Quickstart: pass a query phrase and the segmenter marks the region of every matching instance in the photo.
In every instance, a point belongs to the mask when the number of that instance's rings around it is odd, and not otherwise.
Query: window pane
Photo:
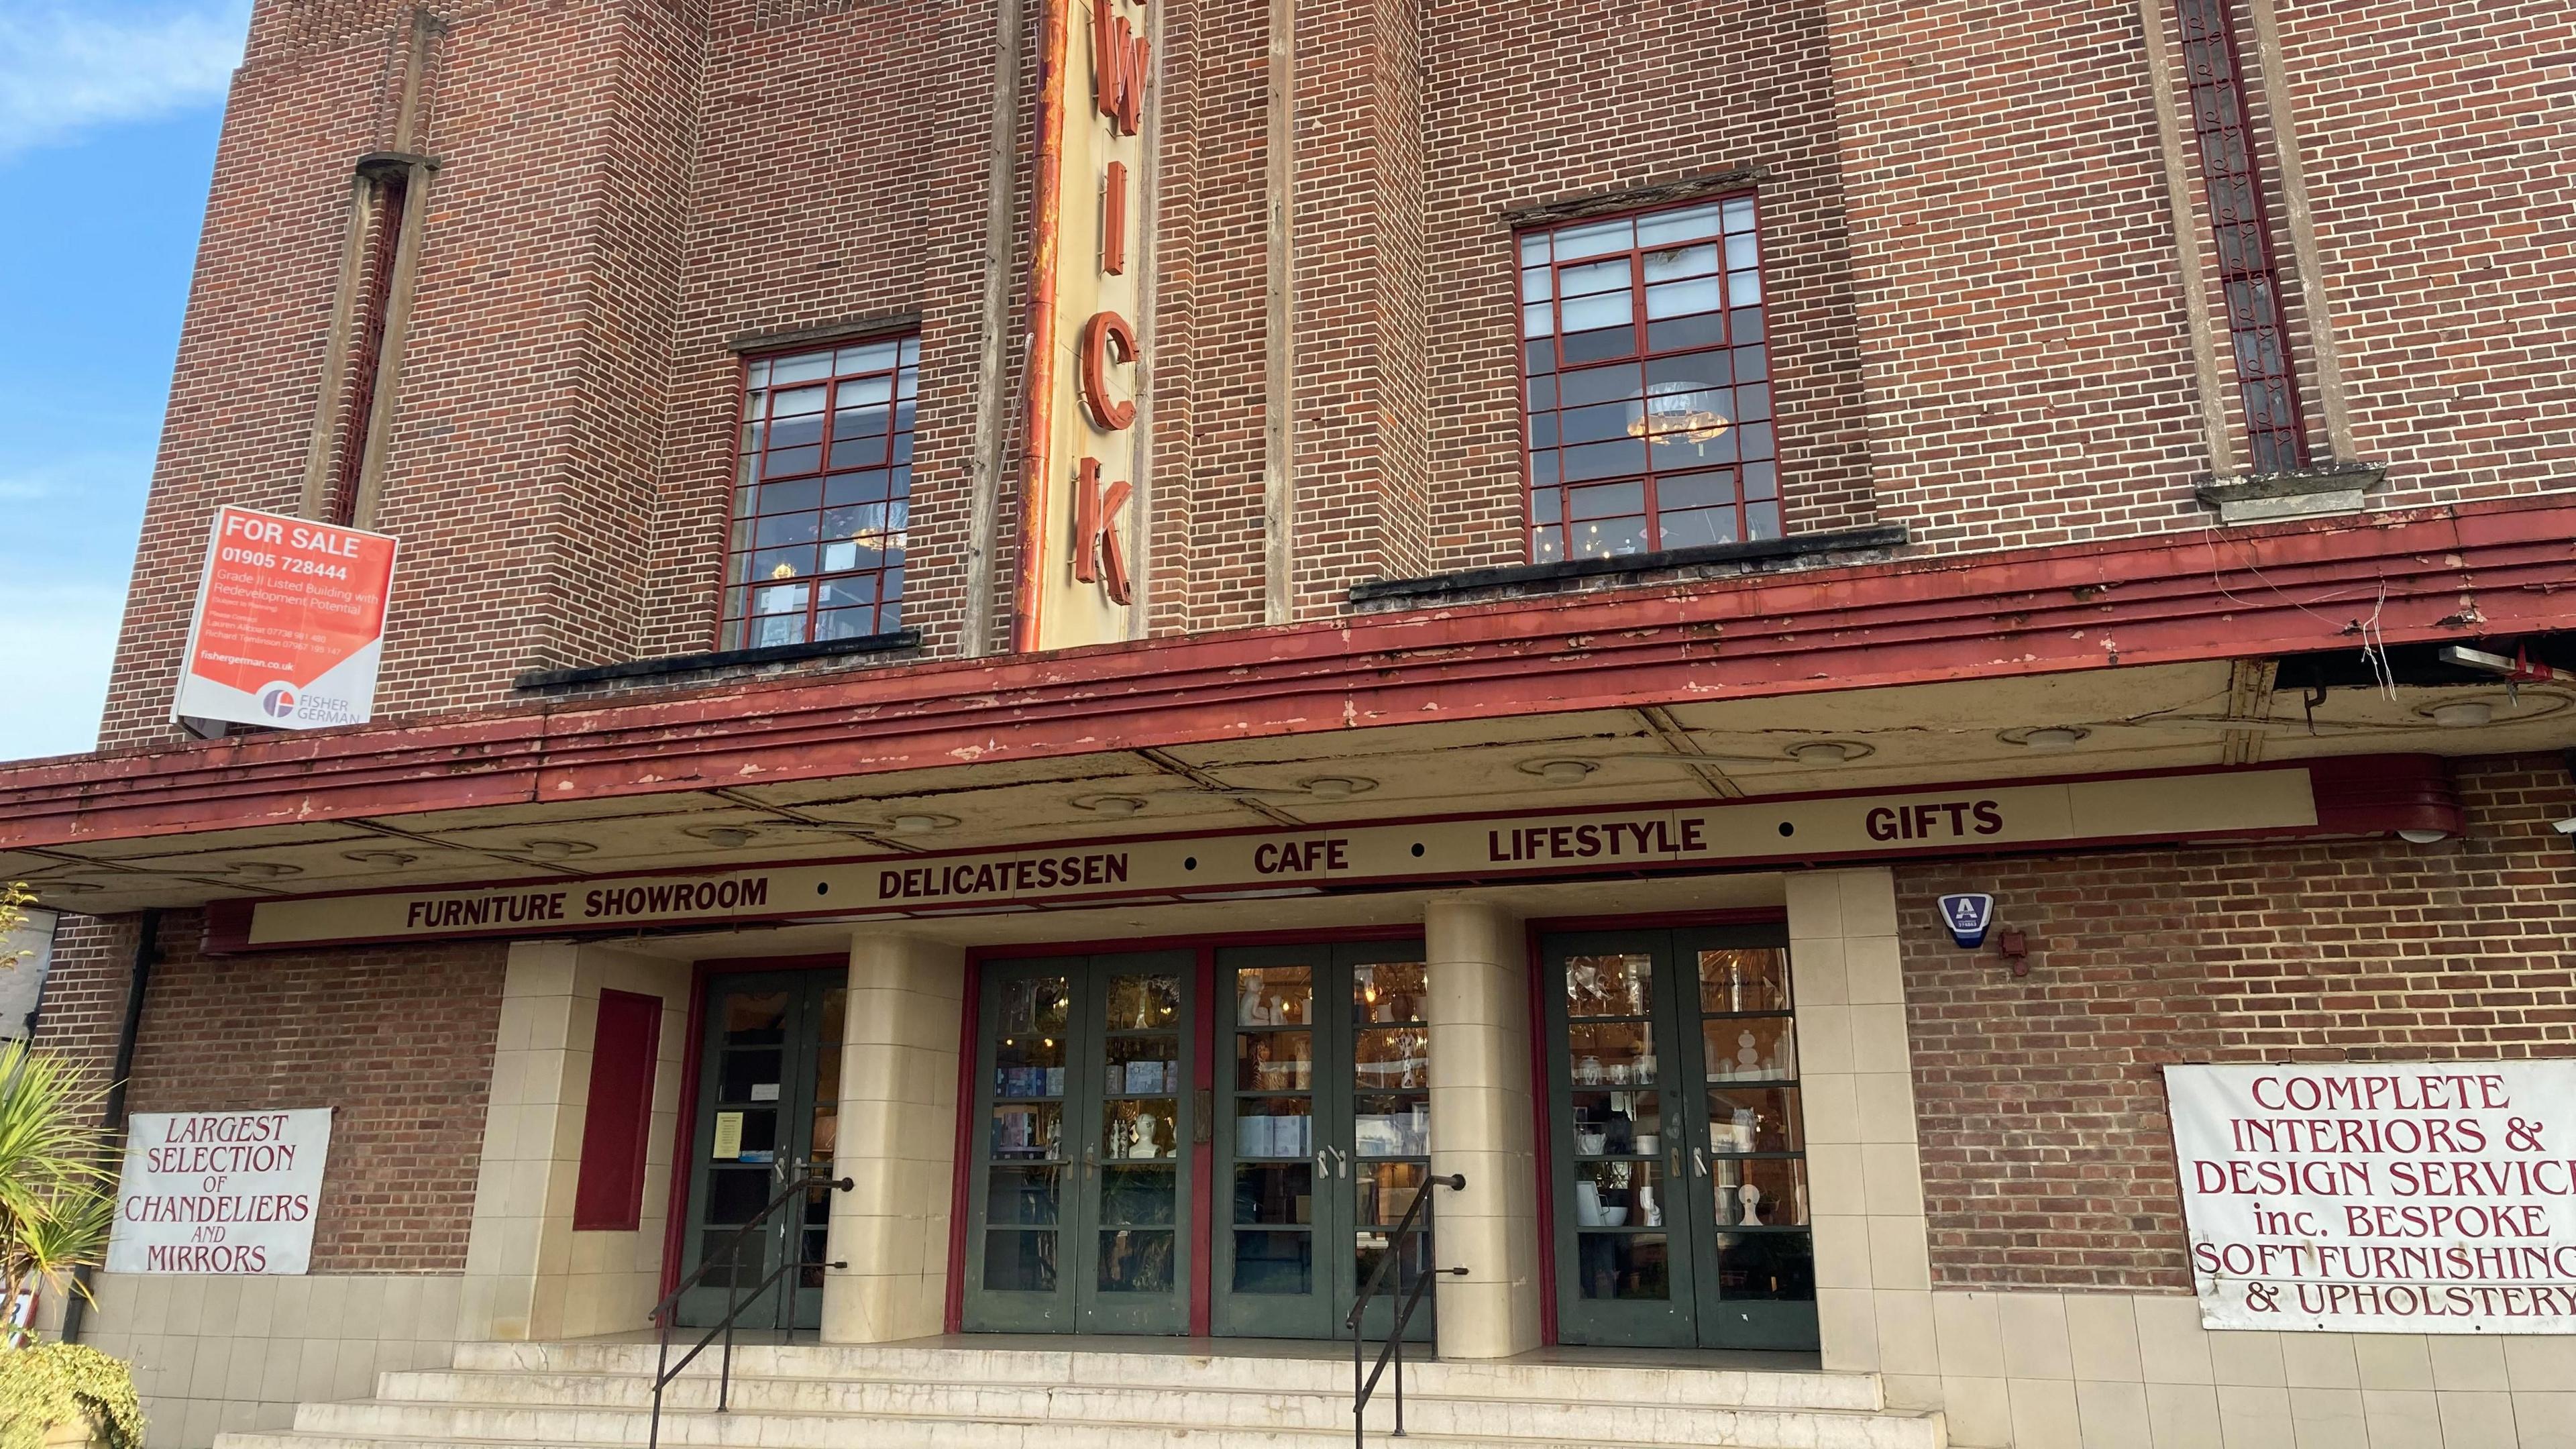
[[[757,544],[762,548],[812,542],[815,538],[819,516],[810,512],[763,518],[758,525]]]
[[[1634,325],[1623,325],[1613,329],[1594,331],[1566,337],[1561,344],[1565,362],[1571,365],[1601,361],[1633,354],[1637,350]]]
[[[1562,455],[1565,476],[1569,481],[1610,477],[1642,471],[1645,464],[1645,446],[1642,441],[1630,439],[1565,448]]]
[[[1627,326],[1633,323],[1634,305],[1631,294],[1624,290],[1614,293],[1565,299],[1560,305],[1564,330],[1570,334],[1600,329]]]
[[[1635,228],[1630,220],[1623,218],[1560,229],[1554,233],[1554,248],[1558,261],[1596,256],[1633,249]]]
[[[1645,255],[1644,276],[1651,283],[1718,272],[1718,250],[1714,243],[1649,252]]]
[[[1678,242],[1713,237],[1718,234],[1720,208],[1714,204],[1658,214],[1639,220],[1637,233],[1639,246],[1650,249]]]
[[[1649,287],[1646,294],[1647,314],[1650,319],[1662,319],[1723,310],[1718,278],[1711,276]]]
[[[1566,267],[1561,270],[1558,284],[1561,295],[1569,299],[1576,297],[1626,290],[1632,278],[1631,261],[1626,255],[1612,259]]]
[[[1737,542],[1735,515],[1731,508],[1710,508],[1673,511],[1668,505],[1658,516],[1660,532],[1659,548],[1675,549]]]
[[[820,413],[826,405],[828,388],[819,386],[780,389],[772,394],[770,400],[770,415],[773,420],[789,417]]]
[[[1657,353],[1716,346],[1726,341],[1724,315],[1717,313],[1701,313],[1685,317],[1651,322],[1648,328],[1647,349]]]
[[[1573,408],[1560,414],[1563,440],[1566,444],[1592,443],[1631,436],[1637,405],[1625,402],[1615,402],[1596,406]]]
[[[1735,476],[1729,471],[1718,471],[1681,474],[1659,478],[1657,484],[1659,507],[1666,509],[1687,509],[1730,505],[1735,502]]]
[[[1533,267],[1522,271],[1521,297],[1524,302],[1540,302],[1548,300],[1551,295],[1551,271],[1545,267]]]
[[[1535,303],[1523,307],[1523,336],[1532,338],[1545,337],[1553,332],[1553,309],[1548,303]]]
[[[1605,557],[1635,554],[1646,550],[1646,522],[1642,516],[1623,519],[1612,519],[1572,525],[1575,557]]]
[[[1633,364],[1622,366],[1598,367],[1563,374],[1561,381],[1564,405],[1570,407],[1619,399],[1636,398],[1642,396],[1639,369]]]
[[[843,374],[882,371],[895,367],[899,344],[899,340],[886,340],[840,349],[834,361],[834,369]]]
[[[1759,304],[1762,299],[1760,272],[1753,270],[1728,272],[1726,284],[1730,302],[1737,307],[1746,307]]]
[[[1642,512],[1644,507],[1643,484],[1635,482],[1569,490],[1568,511],[1574,520],[1595,519]]]
[[[829,376],[832,370],[832,354],[826,351],[772,359],[768,381],[774,385],[809,382]]]
[[[1520,260],[1525,266],[1544,263],[1549,260],[1550,245],[1548,233],[1540,232],[1522,236],[1520,244]]]

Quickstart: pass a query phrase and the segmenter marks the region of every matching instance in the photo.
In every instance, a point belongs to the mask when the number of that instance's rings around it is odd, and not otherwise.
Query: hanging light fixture
[[[1631,437],[1703,444],[1717,441],[1732,427],[1732,420],[1715,410],[1713,394],[1685,383],[1668,382],[1650,385],[1640,413],[1629,421],[1627,431]]]

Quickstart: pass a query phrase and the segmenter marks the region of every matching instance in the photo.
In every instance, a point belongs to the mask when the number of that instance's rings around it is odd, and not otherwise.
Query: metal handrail
[[[1391,1358],[1394,1365],[1394,1437],[1403,1437],[1403,1342],[1411,1318],[1433,1278],[1444,1275],[1467,1276],[1466,1267],[1426,1270],[1405,1295],[1374,1369],[1364,1369],[1363,1319],[1367,1309],[1387,1277],[1401,1263],[1406,1245],[1417,1233],[1428,1234],[1432,1218],[1430,1187],[1445,1187],[1458,1192],[1467,1185],[1463,1174],[1429,1177],[1424,1190],[1415,1197],[1391,1237],[1386,1252],[1347,1315],[1345,1325],[1352,1332],[1354,1347],[1354,1449],[1365,1449],[1364,1412]]]
[[[651,1421],[648,1430],[648,1449],[656,1449],[666,1387],[721,1335],[724,1341],[716,1412],[728,1411],[734,1324],[744,1309],[757,1301],[787,1272],[812,1267],[846,1268],[846,1262],[814,1263],[803,1260],[801,1250],[771,1271],[747,1298],[740,1291],[738,1276],[729,1281],[727,1314],[674,1365],[668,1361],[679,1301],[719,1263],[735,1267],[741,1241],[791,1201],[802,1201],[816,1186],[844,1192],[854,1190],[855,1179],[812,1176],[784,1188],[769,1204],[726,1239],[720,1254],[710,1254],[647,1314],[660,1329]]]

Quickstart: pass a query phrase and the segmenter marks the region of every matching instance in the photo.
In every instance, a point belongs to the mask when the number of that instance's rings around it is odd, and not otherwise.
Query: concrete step
[[[1347,1357],[1258,1357],[1146,1351],[1106,1351],[896,1345],[741,1345],[734,1354],[736,1380],[763,1379],[986,1385],[1322,1394],[1349,1400],[1353,1370]],[[1876,1411],[1884,1404],[1874,1375],[1719,1368],[1427,1361],[1407,1359],[1407,1399],[1452,1396],[1558,1404],[1587,1403]],[[574,1343],[462,1344],[454,1357],[456,1372],[482,1374],[635,1376],[649,1383],[659,1350],[651,1343]],[[715,1374],[711,1358],[701,1358],[688,1377]]]
[[[1275,1388],[1144,1387],[762,1377],[735,1378],[729,1400],[733,1415],[1150,1424],[1205,1430],[1237,1429],[1344,1432],[1350,1424],[1348,1385],[1332,1392]],[[1481,1397],[1419,1391],[1408,1382],[1407,1428],[1420,1433],[1484,1438],[1600,1438],[1636,1444],[1804,1444],[1796,1426],[1827,1418],[1865,1417],[1869,1410],[1692,1405]],[[644,1412],[651,1405],[651,1381],[640,1375],[484,1375],[452,1372],[389,1374],[371,1404],[312,1406],[298,1416],[300,1428],[345,1427],[348,1413],[361,1413],[370,1429],[400,1429],[414,1422],[404,1408],[436,1415],[471,1406],[479,1413],[527,1409],[546,1414],[550,1432],[578,1432],[576,1417],[601,1412]],[[673,1384],[666,1398],[666,1427],[673,1412],[712,1410],[716,1384],[693,1377]],[[1390,1395],[1372,1399],[1372,1420],[1393,1421]],[[457,1430],[481,1438],[483,1429]]]
[[[662,1443],[737,1449],[864,1445],[871,1449],[1131,1449],[1186,1437],[1195,1449],[1312,1449],[1348,1441],[1348,1418],[1316,1424],[1300,1396],[1229,1395],[1242,1422],[1176,1422],[1153,1414],[1179,1396],[1152,1392],[1045,1390],[1047,1415],[1031,1415],[1028,1399],[998,1386],[968,1387],[963,1394],[924,1399],[920,1408],[836,1413],[796,1409],[665,1412],[660,1425]],[[1588,1404],[1545,1406],[1515,1400],[1416,1399],[1408,1394],[1406,1416],[1410,1435],[1466,1445],[1525,1446],[1549,1442],[1727,1446],[1731,1449],[1941,1449],[1938,1418],[1886,1412]],[[651,1415],[644,1410],[551,1405],[379,1401],[303,1405],[296,1414],[296,1431],[332,1439],[575,1445],[640,1445],[647,1441]]]

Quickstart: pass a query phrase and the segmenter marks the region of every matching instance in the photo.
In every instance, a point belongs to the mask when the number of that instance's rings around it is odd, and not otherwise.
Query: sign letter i
[[[1123,275],[1126,261],[1125,247],[1128,201],[1128,170],[1124,162],[1113,159],[1106,164],[1102,216],[1101,270],[1108,275]]]

